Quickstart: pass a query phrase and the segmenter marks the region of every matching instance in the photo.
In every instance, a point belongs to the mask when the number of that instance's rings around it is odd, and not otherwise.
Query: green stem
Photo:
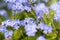
[[[12,11],[12,19],[15,19],[15,14],[17,14],[17,11]]]
[[[35,12],[30,12],[33,16],[36,20],[36,17],[34,13]]]
[[[52,25],[54,29],[55,32],[56,30],[55,26],[52,20]]]
[[[21,29],[20,33],[21,32],[23,39],[25,38],[24,34],[22,33],[24,33]]]
[[[19,12],[16,11],[12,11],[12,16],[13,16]]]
[[[28,40],[28,36],[27,35],[27,40]]]
[[[24,15],[27,17],[28,17],[27,13],[25,11]]]

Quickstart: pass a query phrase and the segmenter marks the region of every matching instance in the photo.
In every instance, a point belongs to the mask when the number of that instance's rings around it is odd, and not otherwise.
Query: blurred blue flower
[[[44,35],[45,34],[53,32],[52,31],[52,26],[49,26],[45,24],[41,23],[40,25],[39,23],[37,29],[39,29],[43,30]]]
[[[24,11],[24,8],[22,4],[17,2],[18,3],[12,4],[14,3],[8,3],[7,6],[9,9],[19,11],[21,12]]]
[[[35,35],[37,31],[36,27],[37,29],[37,25],[34,23],[30,24],[25,25],[25,27],[24,28],[26,32],[26,35],[31,36],[35,36]]]
[[[39,23],[37,29],[45,30],[44,29],[45,24],[41,23],[40,25]]]
[[[32,18],[25,18],[24,23],[24,25],[29,24],[35,23],[34,19]]]
[[[5,16],[3,17],[7,18],[7,14],[6,10],[0,10],[0,15]]]
[[[43,27],[45,28],[43,32],[44,34],[51,33],[52,33],[52,27]]]
[[[44,3],[40,3],[38,4],[34,7],[34,9],[35,11],[38,18],[39,18],[43,17],[44,13],[48,13],[49,12],[48,7],[46,7]]]
[[[8,2],[12,2],[12,3],[16,1],[17,0],[5,0],[3,1],[7,3]]]
[[[14,28],[14,29],[18,29],[20,25],[20,21],[18,20],[6,20],[2,22],[2,25],[7,26],[5,27],[10,26]]]
[[[1,32],[5,33],[7,30],[5,26],[0,25],[0,32]]]
[[[31,11],[31,7],[25,6],[24,5],[24,9],[28,12],[30,12]]]
[[[44,36],[40,36],[35,40],[47,40]]]
[[[24,3],[28,2],[28,0],[16,0],[16,2]]]
[[[55,21],[60,22],[60,13],[56,13],[54,17],[54,20],[57,20]]]
[[[31,8],[29,3],[28,0],[12,0],[14,1],[10,0],[5,0],[7,4],[7,7],[12,10],[19,11],[21,12],[25,10],[28,12],[31,11]]]
[[[8,31],[4,33],[5,38],[11,38],[14,32],[11,30],[12,31]]]
[[[35,10],[37,18],[36,17],[37,21],[38,23],[40,19],[44,19],[43,18],[44,13],[48,14],[49,12],[48,6],[47,8],[44,3],[40,3],[38,4],[34,7],[32,8]]]
[[[53,4],[50,6],[50,9],[54,10],[56,12],[54,16],[54,20],[58,21],[59,23],[60,21],[59,17],[60,19],[60,2],[57,2]]]
[[[58,2],[53,3],[50,7],[50,9],[57,11],[59,11],[60,9],[60,3]]]

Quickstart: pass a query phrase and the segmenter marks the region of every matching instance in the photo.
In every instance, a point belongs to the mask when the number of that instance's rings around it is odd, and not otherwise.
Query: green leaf
[[[52,10],[51,9],[49,14],[44,14],[44,18],[43,16],[44,20],[44,22],[48,25],[50,26],[52,23],[54,17],[55,11]]]
[[[48,7],[54,3],[58,1],[59,0],[50,0],[46,3],[46,7],[47,5]]]
[[[51,34],[46,34],[46,36],[48,40],[52,40],[56,39],[57,35],[56,33],[49,33]]]
[[[23,26],[20,26],[19,30],[21,30],[24,34],[25,32],[25,30]]]
[[[21,19],[22,20],[27,17],[27,15],[25,11],[23,11],[23,12],[15,14],[14,16],[11,16],[11,19]]]
[[[22,33],[21,32],[20,30],[15,30],[13,36],[12,35],[12,40],[19,40],[17,39],[21,38]]]
[[[0,0],[0,2],[3,2],[3,0]]]
[[[36,14],[34,10],[32,10],[29,15],[31,14],[30,18],[31,17],[34,17],[32,18],[36,19]]]
[[[0,34],[0,40],[4,40],[4,35],[1,31]]]
[[[9,30],[13,30],[13,27],[9,26],[8,25],[7,30],[11,31]]]
[[[54,22],[53,22],[56,29],[56,30],[60,30],[60,23],[55,21],[54,19]]]
[[[4,17],[0,15],[0,25],[1,23],[1,22],[5,20],[5,18]]]

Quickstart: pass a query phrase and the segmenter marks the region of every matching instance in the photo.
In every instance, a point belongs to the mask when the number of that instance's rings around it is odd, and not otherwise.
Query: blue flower
[[[12,3],[16,1],[17,0],[5,0],[3,1],[7,3],[8,2],[12,2]]]
[[[36,29],[37,27],[36,23],[35,23],[33,18],[25,18],[24,23],[25,28],[24,26],[24,28],[26,32],[26,35],[31,36],[35,36],[35,35],[37,31]]]
[[[48,7],[46,7],[44,3],[40,3],[38,4],[34,7],[34,9],[35,11],[38,18],[39,18],[43,17],[44,13],[50,12],[48,11]]]
[[[23,3],[28,2],[28,0],[17,0],[17,2]]]
[[[31,8],[29,3],[28,0],[23,0],[25,1],[21,0],[14,0],[12,3],[12,0],[8,1],[6,0],[4,1],[7,1],[7,7],[12,10],[19,11],[21,12],[25,10],[28,12],[31,11]]]
[[[5,38],[11,38],[13,34],[13,31],[11,30],[12,31],[8,31],[4,33]]]
[[[7,30],[5,26],[1,25],[0,26],[0,32],[3,32],[4,34],[4,36],[5,38],[12,37],[13,31],[12,30],[10,31]]]
[[[60,21],[59,17],[60,18],[59,14],[60,16],[60,2],[57,2],[53,4],[50,6],[50,9],[54,10],[56,12],[54,16],[54,20],[58,21],[59,23]]]
[[[35,36],[35,35],[37,31],[36,27],[38,26],[34,23],[30,24],[25,25],[25,28],[24,26],[26,33],[26,35],[31,36]]]
[[[47,40],[44,36],[40,36],[35,40]]]
[[[41,24],[43,23],[39,24],[38,25],[37,29],[45,30],[44,29],[45,24]]]
[[[33,18],[25,18],[24,23],[24,25],[29,24],[35,23]]]
[[[44,34],[51,33],[52,33],[52,27],[46,27],[43,32]]]
[[[7,14],[6,10],[0,10],[0,15],[5,16],[3,17],[7,18]]]
[[[41,23],[42,24],[38,24],[37,30],[38,29],[44,30],[43,31],[44,34],[51,33],[52,33],[52,26],[49,26],[45,24]]]
[[[2,24],[3,25],[7,27],[8,26],[10,26],[14,28],[14,29],[18,29],[20,25],[20,21],[18,20],[8,20],[10,19],[3,21]]]
[[[54,20],[57,20],[55,21],[60,22],[60,13],[56,13],[54,17]]]
[[[5,33],[7,30],[5,26],[0,25],[0,32],[1,32]]]
[[[30,12],[31,11],[31,7],[25,6],[24,5],[24,9],[28,12]]]
[[[58,2],[56,2],[50,6],[50,9],[57,11],[60,10],[60,3]]]
[[[2,8],[6,6],[6,3],[4,2],[0,2],[0,8]]]
[[[47,15],[49,12],[48,6],[47,8],[44,3],[40,3],[38,4],[34,7],[32,8],[35,10],[37,18],[37,22],[39,22],[39,20],[43,18],[45,12]]]
[[[7,7],[12,10],[20,11],[20,12],[24,11],[24,8],[22,4],[17,2],[18,3],[12,4],[14,3],[8,3]]]

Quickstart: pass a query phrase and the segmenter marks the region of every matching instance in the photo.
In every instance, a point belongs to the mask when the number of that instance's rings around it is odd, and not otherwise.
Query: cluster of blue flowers
[[[35,35],[37,31],[36,27],[37,29],[37,26],[33,19],[31,18],[25,18],[24,23],[25,23],[25,27],[24,27],[27,35],[30,36],[35,36]]]
[[[57,2],[56,2],[50,6],[50,9],[54,10],[56,12],[54,16],[54,20],[58,21],[59,23],[60,21],[59,17],[60,19],[60,1],[59,1]]]
[[[6,31],[4,34],[5,38],[11,38],[13,34],[13,33],[12,29],[11,31]]]
[[[6,20],[2,22],[2,25],[8,27],[6,26],[10,26],[14,28],[14,29],[18,29],[19,28],[20,22],[19,20]]]
[[[8,31],[6,27],[2,25],[0,25],[0,32],[4,33],[4,37],[7,38],[11,38],[13,34],[13,31],[12,30]]]
[[[25,10],[29,12],[30,10],[31,12],[30,2],[29,4],[28,0],[12,0],[14,1],[10,0],[3,0],[7,3],[7,7],[12,10],[21,12]]]
[[[41,18],[42,20],[44,16],[44,14],[47,14],[48,15],[50,11],[50,10],[54,10],[56,12],[54,16],[54,20],[58,21],[59,23],[60,21],[59,17],[60,19],[60,1],[58,2],[53,3],[55,4],[50,5],[50,7],[48,7],[44,4],[46,3],[40,3],[40,2],[36,4],[35,4],[33,7],[31,3],[34,3],[39,1],[37,0],[30,0],[32,1],[28,0],[4,0],[4,2],[8,5],[6,5],[8,9],[9,9],[15,12],[16,11],[20,13],[24,11],[31,12],[33,9],[35,11],[36,15],[36,20],[34,20],[34,19],[29,17],[24,19],[24,20],[17,19],[13,19],[13,20],[9,18],[8,19],[8,15],[7,11],[3,10],[5,9],[1,10],[0,11],[0,15],[6,18],[6,20],[2,21],[0,25],[0,32],[4,33],[4,37],[7,38],[11,38],[13,36],[14,32],[13,30],[8,31],[7,28],[9,26],[16,30],[17,30],[21,27],[20,26],[24,27],[25,31],[27,36],[35,36],[38,31],[38,30],[42,31],[43,34],[48,34],[53,32],[53,28],[51,24],[50,27],[48,24],[44,23],[44,19],[43,22],[39,23]],[[44,37],[46,36],[40,36],[35,40],[48,40]],[[50,0],[43,0],[41,1],[47,2]],[[37,23],[36,21],[37,19]]]
[[[32,23],[34,24],[28,24],[24,26],[26,27],[24,27],[27,35],[30,36],[35,36],[36,32],[37,32],[36,27],[37,27],[36,24]]]
[[[39,22],[39,19],[42,19],[44,14],[46,13],[47,15],[49,12],[49,10],[47,6],[46,7],[44,3],[40,3],[36,5],[33,9],[35,10],[37,18],[37,22]]]
[[[43,17],[44,13],[48,12],[48,10],[49,12],[48,7],[46,7],[44,3],[41,3],[37,4],[34,8],[35,11],[37,16],[39,16],[36,18],[40,18]]]
[[[25,18],[25,20],[21,21],[24,23],[21,24],[20,20],[9,20],[9,19],[2,22],[2,27],[0,28],[0,32],[3,32],[6,39],[7,38],[10,37],[8,38],[12,37],[13,31],[12,30],[10,31],[7,30],[6,27],[10,26],[17,30],[21,25],[23,25],[26,32],[26,35],[31,36],[35,36],[35,35],[37,31],[37,29],[41,30],[39,29],[43,30],[44,35],[45,34],[50,33],[52,33],[52,27],[50,26],[46,26],[48,25],[41,23],[43,24],[38,24],[37,26],[36,22],[32,19],[34,18]],[[39,40],[38,38],[37,40]]]
[[[43,30],[44,35],[45,34],[50,33],[52,33],[52,27],[42,23],[40,25],[39,23],[37,29],[39,29]]]

